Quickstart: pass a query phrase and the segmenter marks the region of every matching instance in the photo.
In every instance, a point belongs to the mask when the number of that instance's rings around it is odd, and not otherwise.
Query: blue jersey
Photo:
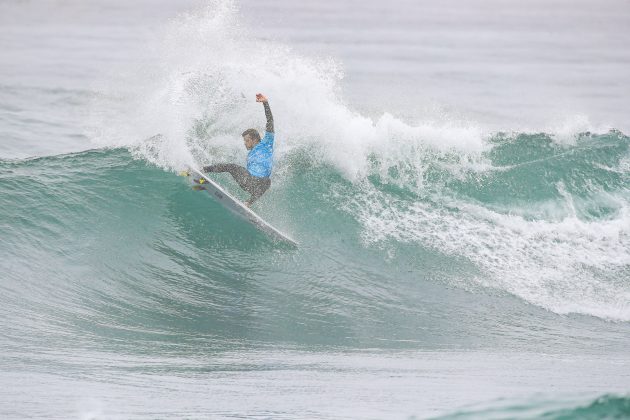
[[[271,174],[273,163],[272,159],[273,155],[274,132],[266,132],[265,135],[258,144],[249,151],[247,158],[247,169],[250,174],[256,177],[269,177]]]

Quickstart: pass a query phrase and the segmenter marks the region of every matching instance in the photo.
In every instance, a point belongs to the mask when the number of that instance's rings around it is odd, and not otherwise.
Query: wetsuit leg
[[[216,164],[202,168],[206,172],[228,172],[234,179],[242,189],[249,192],[249,188],[248,188],[250,184],[249,179],[251,176],[245,167],[234,164]]]
[[[247,191],[252,195],[249,201],[250,204],[259,199],[266,191],[270,187],[271,183],[270,178],[258,178],[252,176],[251,189]]]
[[[247,169],[239,165],[233,164],[217,164],[203,167],[204,172],[229,172],[231,175],[242,189],[252,195],[249,200],[250,204],[259,199],[264,194],[271,184],[270,178],[267,177],[263,178],[256,177],[250,174]]]

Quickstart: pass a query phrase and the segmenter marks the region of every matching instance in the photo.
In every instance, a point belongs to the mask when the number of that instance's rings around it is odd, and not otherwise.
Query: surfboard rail
[[[265,233],[273,239],[278,241],[285,242],[297,247],[299,243],[267,222],[253,211],[229,193],[218,184],[198,169],[190,166],[188,171],[184,171],[193,183],[191,176],[193,173],[206,181],[203,185],[207,193],[229,210],[240,217],[246,220],[260,230]]]

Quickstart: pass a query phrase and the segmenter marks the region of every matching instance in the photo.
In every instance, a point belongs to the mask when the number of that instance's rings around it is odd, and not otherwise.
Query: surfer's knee
[[[271,184],[270,180],[271,179],[267,178],[266,179],[258,180],[254,186],[252,193],[252,196],[257,198],[255,199],[257,199],[261,197],[269,188]]]

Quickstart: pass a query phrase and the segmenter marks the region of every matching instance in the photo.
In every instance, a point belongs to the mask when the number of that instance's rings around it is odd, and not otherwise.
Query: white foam
[[[468,160],[469,167],[488,168],[478,154],[489,147],[485,140],[490,135],[481,124],[449,116],[444,111],[434,112],[427,110],[412,123],[385,112],[375,119],[362,115],[345,104],[340,94],[340,82],[343,78],[341,64],[332,59],[300,56],[285,45],[270,40],[260,41],[250,27],[242,25],[236,3],[229,0],[217,0],[198,11],[174,19],[161,38],[150,44],[143,66],[126,70],[100,89],[102,95],[95,101],[91,137],[97,144],[107,146],[132,146],[141,156],[165,168],[175,169],[192,160],[202,163],[229,158],[245,158],[239,133],[252,125],[262,130],[264,120],[260,105],[253,101],[255,93],[262,91],[269,97],[276,120],[277,142],[276,159],[280,160],[295,148],[317,147],[321,161],[334,165],[351,180],[359,180],[369,172],[370,156],[376,155],[385,166],[398,162],[410,162],[409,156],[419,156],[418,150],[430,149],[442,153],[456,152]],[[541,129],[533,128],[526,132],[548,132],[557,143],[572,145],[577,134],[584,132],[607,132],[610,126],[592,124],[586,115],[558,115],[555,123]],[[416,170],[422,170],[423,162],[417,161]]]
[[[559,117],[556,122],[547,126],[544,131],[551,134],[551,137],[556,143],[564,145],[575,145],[577,136],[579,134],[588,132],[594,134],[604,134],[614,128],[614,127],[608,124],[593,124],[587,116],[583,114],[576,114],[568,116]]]
[[[450,150],[478,152],[484,149],[484,132],[471,122],[458,122],[443,116],[429,118],[416,124],[409,124],[388,113],[375,120],[360,114],[346,105],[340,97],[339,86],[343,73],[338,63],[328,58],[322,59],[304,57],[277,43],[257,40],[249,29],[240,25],[238,11],[232,1],[217,1],[197,13],[181,16],[173,21],[162,40],[156,42],[144,65],[113,79],[103,87],[94,107],[91,136],[97,144],[104,146],[129,146],[139,155],[164,168],[175,169],[190,160],[203,161],[245,157],[240,132],[251,126],[263,127],[264,116],[260,105],[254,102],[254,94],[262,90],[269,98],[276,121],[277,140],[276,159],[280,160],[288,153],[297,148],[317,147],[320,159],[335,166],[351,180],[361,179],[368,171],[371,156],[375,154],[385,160],[395,161],[408,160],[405,156],[427,146],[444,153]],[[195,133],[193,127],[203,127]]]
[[[591,222],[582,221],[574,216],[568,216],[557,222],[538,220],[530,221],[518,216],[501,214],[477,205],[442,199],[435,205],[419,202],[414,203],[396,200],[367,186],[363,194],[356,194],[345,205],[348,210],[358,215],[365,228],[364,239],[367,243],[377,243],[388,239],[408,243],[417,243],[457,257],[463,256],[473,262],[487,275],[483,278],[461,279],[479,281],[484,285],[505,290],[530,302],[560,314],[579,313],[596,316],[611,320],[630,321],[630,285],[620,280],[630,264],[630,207],[626,202],[614,219]]]

